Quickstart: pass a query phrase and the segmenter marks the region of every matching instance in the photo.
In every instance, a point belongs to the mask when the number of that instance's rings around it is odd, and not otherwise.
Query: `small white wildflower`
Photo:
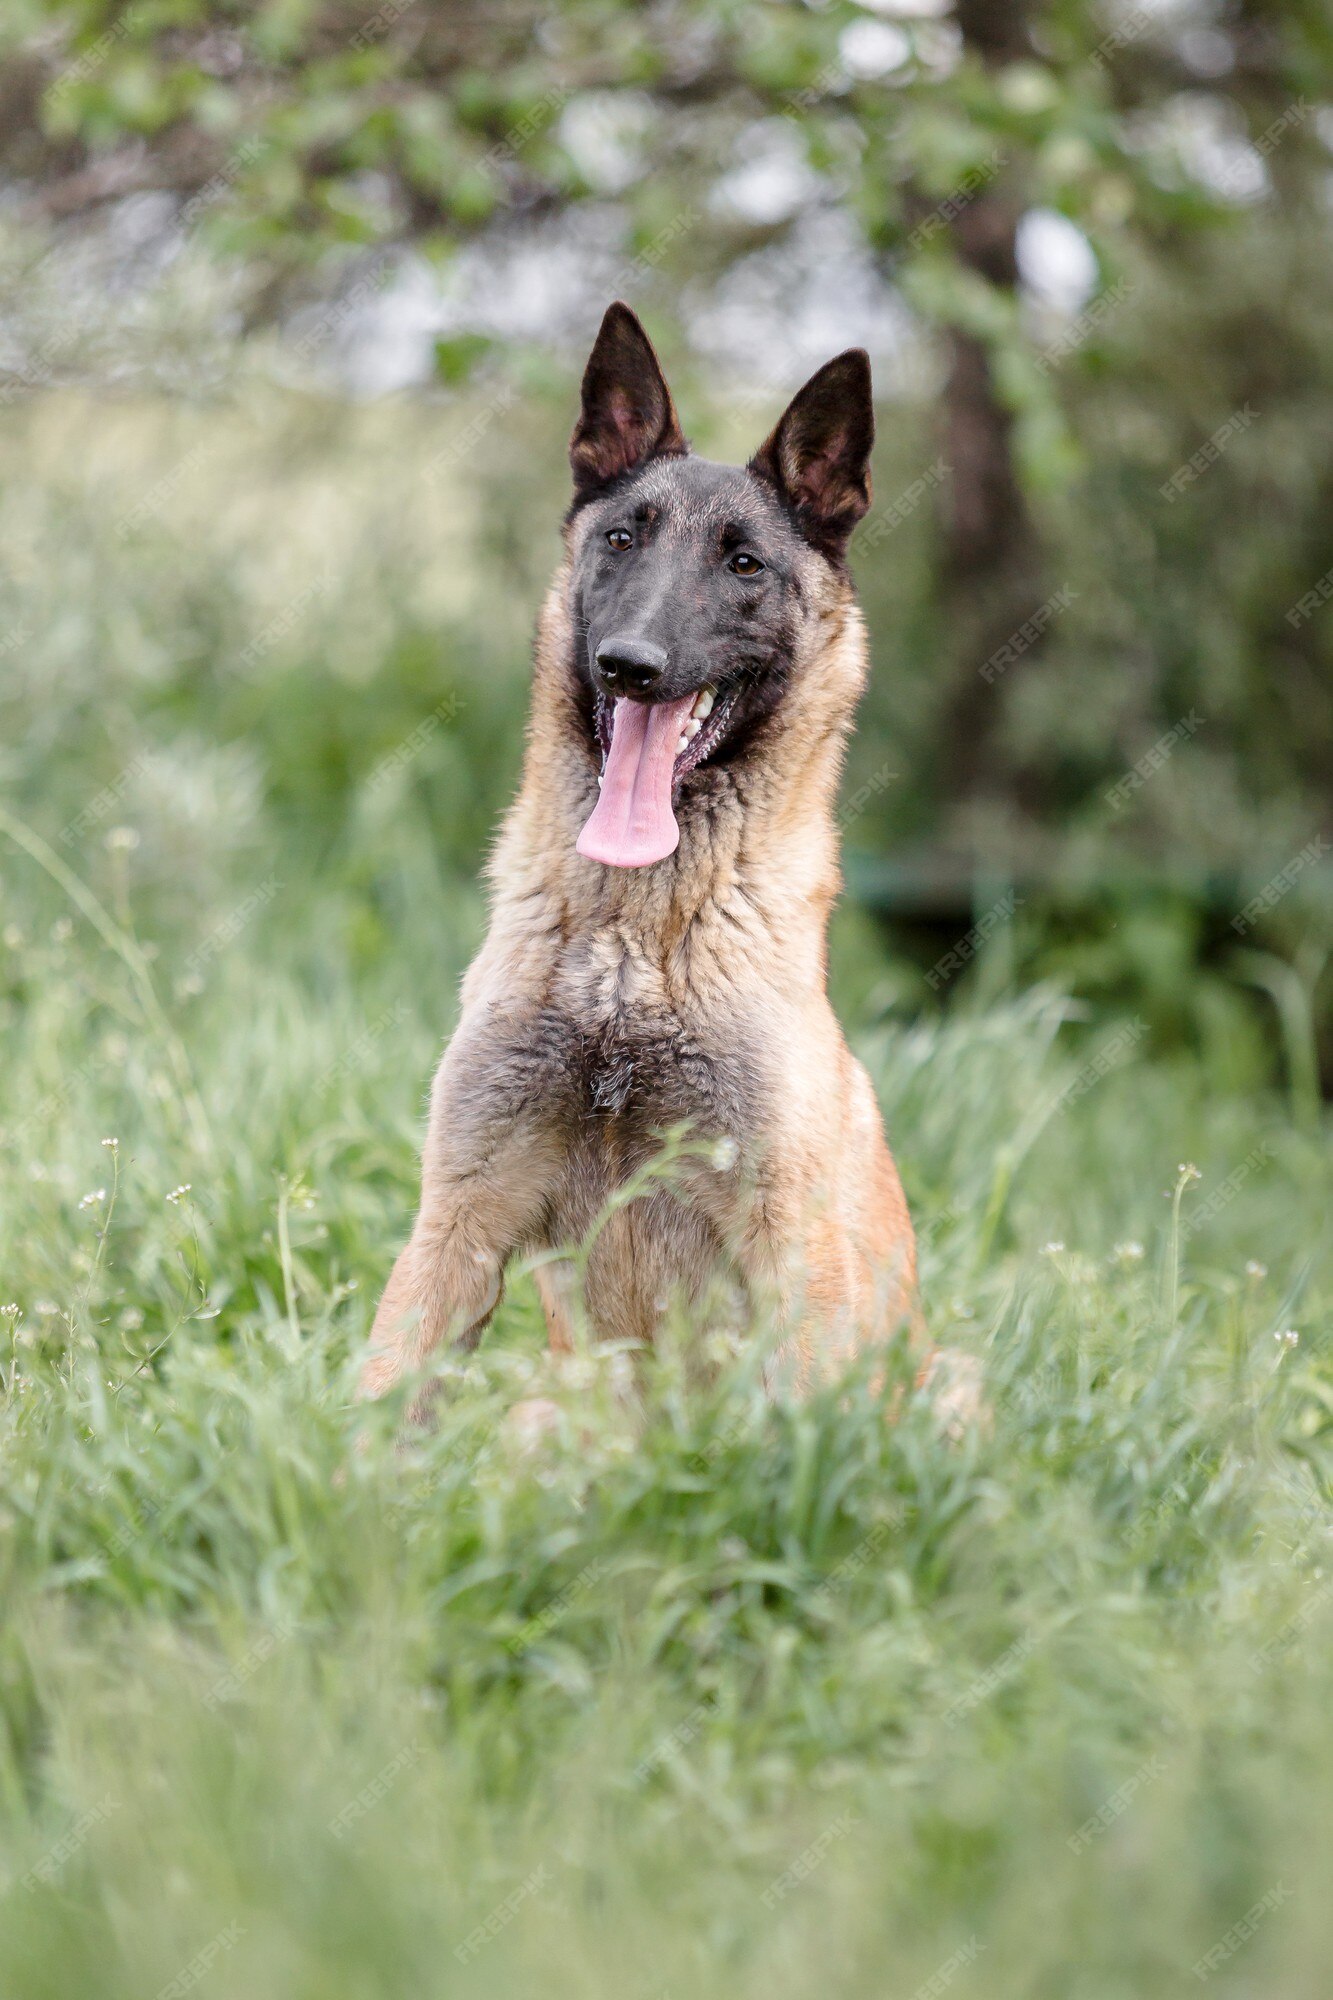
[[[127,1331],[135,1331],[142,1327],[144,1319],[143,1311],[136,1307],[128,1307],[120,1314],[118,1323],[121,1329]]]
[[[104,845],[108,851],[132,851],[140,846],[140,835],[134,828],[122,825],[109,829],[104,838]]]
[[[69,917],[63,916],[52,923],[50,935],[52,942],[59,944],[66,942],[74,935],[74,923]]]
[[[165,1198],[168,1203],[177,1204],[191,1191],[191,1184],[182,1184],[167,1194]]]
[[[1065,1251],[1065,1243],[1061,1240],[1051,1240],[1041,1246],[1039,1254],[1046,1256],[1053,1256]]]
[[[736,1141],[730,1137],[724,1137],[716,1141],[712,1149],[712,1165],[716,1171],[723,1172],[730,1170],[736,1163],[739,1149]]]
[[[1267,1268],[1264,1264],[1252,1259],[1246,1262],[1245,1271],[1246,1275],[1256,1280],[1261,1280],[1268,1275]]]
[[[110,1136],[112,1137],[104,1137],[101,1141],[102,1146],[114,1151],[118,1148],[118,1137]]]
[[[98,1205],[106,1199],[106,1188],[99,1188],[84,1195],[78,1204],[80,1209],[85,1209]]]
[[[1122,1262],[1136,1262],[1142,1260],[1145,1254],[1143,1245],[1136,1240],[1127,1240],[1115,1246],[1112,1253],[1113,1259]]]
[[[1201,1170],[1192,1163],[1184,1162],[1178,1164],[1178,1172],[1186,1184],[1202,1179]]]
[[[1299,1343],[1299,1333],[1292,1329],[1274,1331],[1273,1339],[1278,1342],[1288,1347],[1296,1347]]]

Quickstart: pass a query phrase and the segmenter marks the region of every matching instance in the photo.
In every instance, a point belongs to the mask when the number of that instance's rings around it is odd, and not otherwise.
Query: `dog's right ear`
[[[661,366],[637,316],[619,300],[606,311],[582,380],[582,411],[571,440],[570,455],[577,501],[587,500],[612,481],[655,455],[684,455],[688,449]]]

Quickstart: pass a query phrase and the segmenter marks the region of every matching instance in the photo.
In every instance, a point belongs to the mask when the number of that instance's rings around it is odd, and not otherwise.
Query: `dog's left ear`
[[[590,498],[602,487],[653,456],[685,454],[688,449],[663,372],[641,323],[629,307],[617,300],[606,311],[582,381],[582,411],[571,440],[570,451],[576,499]]]
[[[750,461],[750,470],[774,486],[791,507],[807,540],[835,559],[840,559],[852,532],[871,502],[870,455],[875,435],[870,364],[866,351],[852,348],[824,365],[795,396],[769,438]]]

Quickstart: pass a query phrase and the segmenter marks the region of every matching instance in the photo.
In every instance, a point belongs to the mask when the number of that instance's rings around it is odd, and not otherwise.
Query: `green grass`
[[[472,860],[511,774],[521,674],[461,646],[463,611],[437,610],[439,656],[421,645],[391,525],[346,540],[350,593],[393,629],[347,636],[329,607],[249,680],[233,667],[263,596],[228,516],[176,545],[105,536],[117,507],[79,494],[69,438],[0,499],[16,553],[10,606],[37,633],[7,684],[0,1053],[0,1994],[147,2000],[167,1989],[262,2000],[449,1994],[907,1996],[936,1977],[951,1994],[1130,2000],[1195,1990],[1194,1964],[1223,1940],[1217,1990],[1298,2000],[1327,1993],[1333,1685],[1330,1565],[1329,1131],[1110,1018],[1080,1025],[1052,991],[965,994],[941,1020],[884,1011],[901,975],[855,912],[839,925],[835,969],[914,1204],[931,1328],[983,1362],[989,1421],[952,1440],[915,1395],[892,1426],[863,1380],[796,1407],[765,1402],[747,1356],[724,1356],[713,1386],[687,1380],[690,1329],[675,1330],[635,1421],[619,1396],[623,1357],[590,1354],[552,1383],[530,1279],[517,1278],[485,1347],[451,1378],[438,1432],[399,1447],[390,1410],[354,1411],[349,1390],[376,1293],[411,1216],[422,1094],[482,919]],[[565,1428],[534,1458],[515,1449],[503,1413],[534,1389],[561,1401]],[[373,764],[432,710],[443,686],[471,704],[387,783]],[[60,831],[142,751],[148,763],[85,837]],[[355,668],[363,642],[383,667],[382,712]],[[284,529],[260,496],[247,534]]]

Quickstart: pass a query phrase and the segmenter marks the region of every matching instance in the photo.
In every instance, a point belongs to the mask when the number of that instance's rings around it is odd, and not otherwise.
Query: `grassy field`
[[[713,1387],[687,1383],[684,1355],[708,1330],[678,1328],[635,1419],[619,1394],[624,1357],[591,1354],[549,1381],[531,1280],[516,1279],[485,1347],[453,1378],[438,1432],[399,1448],[390,1410],[353,1411],[349,1390],[376,1293],[411,1216],[423,1091],[483,919],[476,861],[515,770],[525,628],[551,546],[514,545],[503,599],[469,586],[466,512],[440,483],[394,484],[400,454],[449,444],[365,431],[334,506],[317,410],[207,434],[54,400],[6,423],[23,475],[0,486],[8,571],[0,590],[0,881],[0,1994],[136,2000],[191,1991],[254,2000],[540,1992],[579,2000],[819,1994],[1141,2000],[1196,1990],[1309,2000],[1328,1992],[1333,1594],[1330,1588],[1331,1150],[1308,1091],[1269,1091],[1246,1065],[1163,1052],[1132,1016],[1081,1021],[1055,990],[1012,991],[998,949],[946,1015],[910,1018],[898,969],[865,916],[844,912],[835,937],[835,986],[877,1086],[918,1224],[931,1327],[984,1365],[989,1422],[951,1439],[918,1397],[892,1427],[863,1381],[798,1408],[766,1403],[750,1356],[724,1356]],[[561,1402],[566,1427],[536,1458],[511,1443],[503,1412],[536,1388]]]

